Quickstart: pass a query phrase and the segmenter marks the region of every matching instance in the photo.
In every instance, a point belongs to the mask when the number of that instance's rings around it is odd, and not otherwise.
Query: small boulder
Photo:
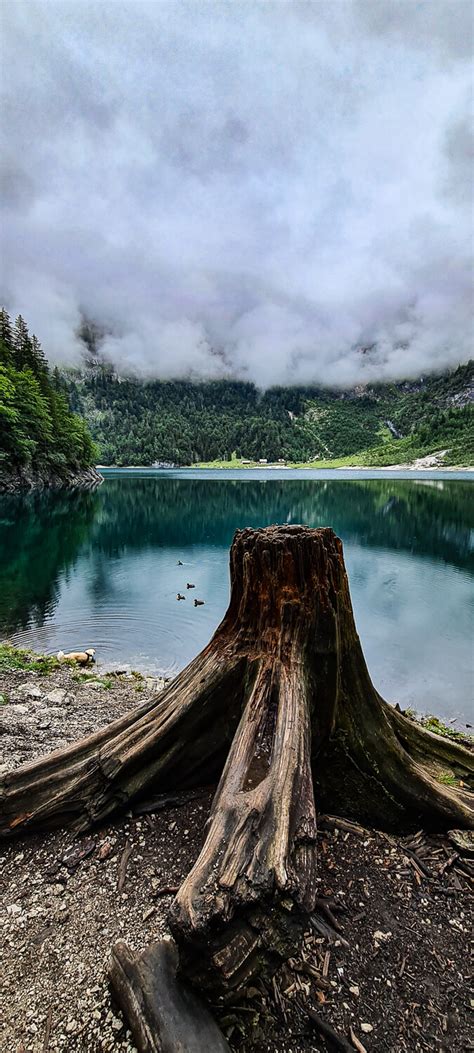
[[[29,698],[38,700],[43,698],[43,692],[40,687],[36,684],[31,682],[21,686],[17,689],[18,693]]]
[[[67,690],[60,688],[54,689],[46,695],[45,700],[50,705],[56,706],[64,704],[70,700]]]

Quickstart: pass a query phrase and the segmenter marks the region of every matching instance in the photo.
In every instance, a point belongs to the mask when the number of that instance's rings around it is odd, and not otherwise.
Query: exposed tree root
[[[135,1043],[141,1053],[230,1053],[229,1047],[209,1012],[194,992],[177,978],[178,956],[175,944],[170,940],[163,940],[152,944],[140,955],[134,955],[124,943],[117,943],[112,952],[109,973],[112,988],[117,1001],[123,1009],[133,1032]]]
[[[186,971],[203,983],[202,961],[206,961],[206,982],[216,991],[239,985],[255,971],[262,972],[264,955],[274,960],[284,955],[294,941],[296,921],[314,910],[316,882],[316,820],[311,770],[309,710],[299,677],[278,661],[262,660],[253,690],[243,714],[213,803],[208,835],[201,854],[180,889],[172,909],[172,928],[183,950]]]
[[[242,696],[246,678],[245,662],[231,654],[216,653],[210,644],[176,679],[163,693],[87,738],[22,767],[3,778],[0,793],[0,833],[6,835],[28,829],[46,828],[53,825],[70,824],[77,830],[82,830],[120,810],[146,792],[197,787],[218,778],[240,717]]]

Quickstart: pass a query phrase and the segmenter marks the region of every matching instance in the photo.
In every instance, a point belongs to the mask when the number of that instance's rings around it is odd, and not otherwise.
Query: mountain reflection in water
[[[419,709],[468,720],[473,681],[471,660],[473,543],[470,481],[450,479],[350,478],[314,478],[309,475],[232,473],[111,473],[97,492],[6,497],[0,499],[0,635],[42,651],[95,646],[100,662],[108,666],[129,665],[142,669],[175,671],[184,666],[208,640],[226,608],[228,597],[228,549],[236,528],[285,522],[332,526],[343,540],[357,624],[373,679],[384,697]],[[185,604],[176,602],[177,591],[186,593],[186,580],[197,583],[192,596],[205,600],[205,606],[195,609],[188,593]]]

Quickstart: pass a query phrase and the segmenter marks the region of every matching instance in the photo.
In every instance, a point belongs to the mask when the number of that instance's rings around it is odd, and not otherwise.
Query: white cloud
[[[13,313],[21,309],[55,361],[77,357],[77,326],[81,310],[111,331],[104,350],[122,367],[149,375],[245,376],[262,385],[293,381],[339,383],[415,374],[465,360],[471,352],[472,331],[470,286],[472,253],[469,134],[471,8],[465,1],[418,3],[392,0],[281,4],[89,3],[11,3],[4,11],[2,296]],[[360,355],[359,345],[378,345],[369,355]]]

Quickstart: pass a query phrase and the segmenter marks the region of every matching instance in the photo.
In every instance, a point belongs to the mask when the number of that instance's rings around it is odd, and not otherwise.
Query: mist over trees
[[[474,387],[473,362],[444,375],[399,384],[374,385],[345,392],[308,386],[268,388],[263,394],[253,383],[226,379],[203,382],[176,380],[145,382],[119,375],[98,356],[86,362],[83,371],[50,371],[43,348],[20,314],[13,323],[5,309],[0,310],[0,470],[51,473],[60,478],[97,462],[108,464],[151,464],[158,462],[185,465],[218,461],[229,463],[234,457],[256,461],[322,462],[365,452],[370,465],[396,463],[435,449],[448,449],[451,463],[462,464],[474,461],[473,413],[468,404]]]

